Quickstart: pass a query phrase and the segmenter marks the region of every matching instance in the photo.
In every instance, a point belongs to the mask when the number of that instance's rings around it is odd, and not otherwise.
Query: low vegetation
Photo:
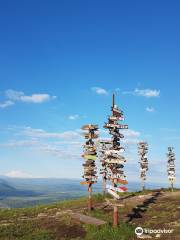
[[[119,227],[115,229],[112,225],[112,206],[106,206],[105,198],[100,194],[93,195],[93,200],[95,208],[91,213],[87,213],[87,198],[83,197],[78,199],[63,201],[47,205],[42,205],[30,208],[13,209],[7,210],[9,209],[0,210],[0,240],[95,240],[132,240],[136,239],[134,232],[135,227],[138,226],[154,228],[174,228],[174,235],[166,236],[166,239],[179,239],[175,237],[180,236],[179,226],[180,212],[177,204],[180,202],[180,191],[177,190],[172,193],[166,189],[162,190],[126,193],[122,194],[124,207],[119,208]],[[98,226],[84,224],[73,219],[71,217],[68,213],[68,211],[76,212],[88,215],[106,221],[105,225],[97,227]],[[107,194],[106,198],[111,198]],[[147,199],[144,199],[148,196],[151,196]]]

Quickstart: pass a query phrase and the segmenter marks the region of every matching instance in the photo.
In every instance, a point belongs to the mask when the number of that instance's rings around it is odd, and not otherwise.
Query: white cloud
[[[152,89],[139,89],[137,88],[132,91],[126,91],[122,93],[124,94],[128,94],[138,96],[142,96],[147,98],[158,97],[160,96],[160,90]]]
[[[12,131],[16,131],[14,135],[15,139],[0,144],[0,148],[26,148],[30,151],[34,151],[32,152],[37,153],[43,154],[46,156],[47,154],[58,158],[64,161],[65,160],[76,160],[81,158],[82,150],[82,145],[84,140],[79,131],[79,130],[60,132],[62,133],[50,132],[46,132],[45,130],[41,129],[35,129],[28,127],[17,128]]]
[[[79,118],[79,115],[77,114],[73,115],[71,115],[67,118],[70,120],[75,120]]]
[[[14,105],[14,102],[10,100],[8,100],[2,103],[0,103],[0,108],[6,108],[10,106]]]
[[[19,170],[13,170],[9,172],[4,174],[4,176],[15,178],[33,178],[33,176],[29,174]]]
[[[61,139],[65,140],[70,139],[79,139],[81,136],[79,132],[77,131],[66,131],[61,133],[57,132],[48,132],[42,129],[34,129],[30,127],[24,127],[22,131],[21,130],[20,135],[23,135],[28,136],[34,138],[48,138]]]
[[[29,147],[36,146],[37,142],[38,141],[32,140],[12,140],[6,143],[2,143],[1,142],[0,147]]]
[[[129,129],[124,129],[126,130],[122,130],[122,134],[123,133],[125,137],[139,137],[140,136],[140,132]]]
[[[48,101],[52,100],[50,99],[54,99],[57,97],[55,96],[50,96],[50,95],[45,93],[41,94],[37,93],[30,95],[25,95],[24,92],[12,90],[13,89],[8,89],[10,90],[6,90],[5,94],[7,98],[15,102],[15,101],[19,101],[29,103],[42,103]]]
[[[125,145],[129,146],[132,145],[136,145],[140,140],[136,138],[134,139],[126,138],[128,139],[123,139],[122,141]]]
[[[90,89],[99,95],[108,95],[108,91],[102,88],[98,87],[93,87]]]
[[[146,107],[146,111],[149,112],[155,112],[155,109],[152,107]]]

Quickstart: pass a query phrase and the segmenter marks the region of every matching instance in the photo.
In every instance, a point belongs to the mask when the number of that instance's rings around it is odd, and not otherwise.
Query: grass
[[[139,202],[129,201],[124,208],[119,208],[119,219],[120,225],[116,228],[112,227],[112,210],[96,208],[101,205],[99,204],[105,202],[105,198],[100,194],[95,194],[93,197],[93,201],[96,207],[90,214],[90,215],[99,219],[105,220],[107,224],[100,227],[78,223],[67,215],[62,215],[56,219],[48,217],[41,219],[37,218],[39,213],[46,213],[49,217],[49,215],[69,209],[86,213],[87,203],[87,197],[83,197],[76,199],[63,201],[48,205],[42,205],[34,207],[17,209],[10,209],[0,210],[0,240],[130,240],[135,239],[134,228],[138,225],[146,227],[164,226],[165,223],[177,221],[179,216],[177,211],[176,211],[179,200],[179,195],[173,195],[169,198],[158,199],[155,203],[149,205],[147,211],[142,213],[142,218],[135,218],[132,223],[126,223],[122,216],[125,216],[132,211],[132,208]],[[121,194],[122,197],[144,195],[155,191],[146,190],[142,192],[124,193]],[[178,227],[173,226],[177,232]],[[106,199],[111,197],[107,194]],[[28,219],[22,220],[23,216]],[[164,190],[162,191],[170,192],[170,190]],[[156,218],[152,217],[156,216]]]
[[[134,235],[134,227],[131,226],[127,224],[121,222],[119,227],[115,228],[108,224],[108,225],[103,226],[100,228],[98,228],[94,226],[86,226],[87,235],[86,236],[85,240],[123,240],[128,240],[133,239]]]
[[[44,229],[41,229],[37,223],[35,222],[30,221],[26,222],[20,223],[15,223],[11,225],[7,226],[0,227],[0,240],[54,240],[53,235],[48,231]]]
[[[44,205],[38,205],[35,207],[24,208],[10,209],[0,209],[0,220],[14,220],[20,217],[26,216],[29,217],[33,217],[38,215],[38,213],[41,213],[46,212],[49,210],[57,209],[57,208],[61,210],[72,208],[70,209],[77,208],[82,208],[87,206],[87,197],[83,197],[81,198],[70,200],[66,200],[52,204]],[[96,194],[94,195],[93,196],[93,201],[95,204],[104,201],[104,197],[100,194]]]

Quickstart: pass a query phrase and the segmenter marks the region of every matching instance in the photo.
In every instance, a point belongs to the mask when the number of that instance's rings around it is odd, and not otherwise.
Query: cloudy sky
[[[110,112],[112,93],[116,92],[116,101],[125,114],[125,123],[129,125],[129,130],[124,131],[125,137],[123,143],[126,147],[126,156],[128,160],[125,168],[127,179],[135,181],[139,180],[139,170],[137,152],[137,141],[144,140],[149,143],[149,160],[150,166],[148,176],[149,181],[160,182],[167,182],[166,163],[167,146],[174,146],[177,158],[176,163],[177,182],[180,177],[179,151],[180,138],[179,119],[180,113],[179,108],[180,96],[179,92],[180,82],[180,28],[179,3],[167,1],[66,1],[2,1],[0,8],[0,130],[0,175],[23,177],[62,177],[79,178],[82,174],[82,160],[81,156],[83,140],[80,129],[83,124],[90,123],[99,123],[101,137],[108,137],[102,126]]]

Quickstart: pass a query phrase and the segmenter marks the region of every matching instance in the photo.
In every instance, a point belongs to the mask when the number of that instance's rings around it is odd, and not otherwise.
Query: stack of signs
[[[96,182],[97,180],[97,168],[95,162],[97,155],[96,148],[95,144],[93,140],[94,139],[98,138],[98,135],[96,131],[98,130],[98,125],[94,125],[90,124],[89,125],[85,125],[81,128],[86,131],[84,134],[85,139],[87,139],[85,145],[83,146],[84,150],[84,152],[82,156],[85,160],[85,163],[83,164],[84,170],[84,174],[82,177],[86,180],[80,183],[82,184],[88,184],[90,185]]]
[[[115,105],[114,96],[113,94],[113,104],[111,109],[112,111],[112,115],[108,117],[108,121],[109,122],[105,123],[104,128],[108,129],[110,134],[112,135],[111,144],[112,144],[110,148],[109,149],[104,151],[105,161],[108,165],[109,179],[112,183],[112,186],[116,188],[112,189],[108,188],[108,191],[114,198],[119,199],[117,194],[114,194],[117,192],[117,188],[118,184],[127,184],[126,177],[124,174],[124,169],[123,171],[124,163],[126,162],[125,158],[121,155],[118,153],[123,152],[124,152],[124,148],[120,146],[120,139],[124,137],[119,131],[121,129],[127,129],[129,125],[124,125],[117,123],[120,121],[124,120],[123,112]]]
[[[174,164],[175,159],[175,155],[173,151],[173,148],[172,147],[168,147],[168,155],[167,153],[168,160],[168,164],[167,168],[168,174],[168,179],[171,184],[173,184],[175,180],[175,162]]]
[[[101,166],[100,173],[100,175],[101,173],[104,181],[105,179],[105,182],[108,178],[108,165],[106,161],[106,155],[105,153],[109,150],[112,145],[111,141],[101,140],[100,143],[100,150],[99,150],[101,154],[100,154],[99,158],[100,157]]]
[[[139,142],[138,147],[138,153],[140,156],[140,173],[141,171],[140,176],[142,181],[143,187],[144,189],[144,182],[146,179],[146,172],[148,169],[148,161],[147,156],[148,148],[148,144],[145,142]]]

